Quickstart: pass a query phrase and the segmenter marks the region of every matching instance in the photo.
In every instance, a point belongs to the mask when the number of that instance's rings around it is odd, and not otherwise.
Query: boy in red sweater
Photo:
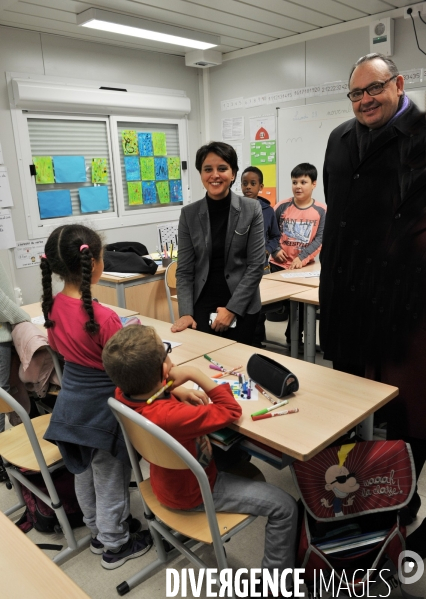
[[[241,415],[241,407],[235,399],[228,384],[217,385],[196,367],[173,365],[168,354],[171,350],[170,344],[162,342],[153,327],[135,325],[123,328],[108,341],[103,351],[103,361],[106,372],[118,387],[116,397],[173,436],[202,464],[209,480],[216,511],[243,513],[268,517],[265,532],[265,547],[262,567],[271,571],[294,567],[297,518],[296,500],[284,491],[268,483],[255,481],[217,470],[207,435],[236,421]],[[161,502],[170,508],[202,511],[204,507],[196,478],[190,470],[176,471],[151,465],[150,474],[153,491]],[[150,405],[146,402],[163,386],[166,378],[174,381],[171,394],[164,393]],[[188,381],[194,381],[205,393],[195,393],[188,389],[178,388]]]

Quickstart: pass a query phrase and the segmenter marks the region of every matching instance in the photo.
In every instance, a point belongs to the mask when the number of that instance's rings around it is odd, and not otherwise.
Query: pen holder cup
[[[169,266],[171,264],[172,260],[172,258],[162,258],[162,266],[165,267]]]
[[[299,383],[296,376],[284,366],[266,356],[258,354],[253,354],[250,358],[247,364],[247,372],[250,378],[255,382],[278,398],[281,398],[296,392],[299,388]]]

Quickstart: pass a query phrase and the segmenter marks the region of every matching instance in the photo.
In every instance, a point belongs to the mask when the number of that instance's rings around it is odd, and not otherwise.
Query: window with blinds
[[[109,218],[116,213],[115,189],[108,118],[54,117],[43,117],[28,117],[27,121],[32,159],[35,169],[35,177],[39,217],[41,221],[51,221],[58,218],[85,216],[91,217],[105,214]]]
[[[182,181],[179,136],[179,128],[177,123],[129,121],[117,121],[117,129],[121,182],[124,212],[128,214],[135,211],[182,205],[183,201]]]

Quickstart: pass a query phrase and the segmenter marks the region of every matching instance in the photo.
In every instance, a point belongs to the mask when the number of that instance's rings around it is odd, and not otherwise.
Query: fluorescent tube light
[[[114,33],[162,42],[175,45],[205,50],[216,46],[221,43],[219,36],[210,35],[156,22],[102,10],[90,8],[77,16],[77,24],[86,27]]]

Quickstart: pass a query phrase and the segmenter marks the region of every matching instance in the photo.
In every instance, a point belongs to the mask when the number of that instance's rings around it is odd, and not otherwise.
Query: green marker
[[[283,406],[289,403],[289,400],[283,400],[283,401],[276,404],[268,408],[263,409],[252,414],[251,413],[251,417],[265,414],[275,409]]]

